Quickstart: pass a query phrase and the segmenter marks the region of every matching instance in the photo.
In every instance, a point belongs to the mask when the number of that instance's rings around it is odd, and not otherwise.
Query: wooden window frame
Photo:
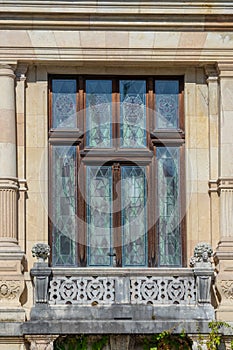
[[[49,159],[49,243],[51,247],[53,246],[52,237],[52,230],[53,224],[51,220],[51,215],[53,206],[52,199],[52,154],[51,150],[54,145],[76,145],[77,170],[80,175],[77,180],[79,185],[76,186],[77,194],[77,214],[80,219],[78,230],[76,233],[79,237],[76,244],[76,266],[85,267],[87,262],[87,246],[86,211],[85,200],[82,195],[85,191],[86,166],[102,164],[104,159],[109,163],[108,157],[112,158],[110,162],[115,169],[113,172],[113,195],[114,199],[116,195],[115,188],[115,184],[119,179],[119,172],[115,170],[130,161],[139,165],[145,165],[148,173],[147,175],[149,179],[147,204],[148,226],[147,236],[148,246],[148,267],[158,267],[158,232],[156,232],[155,215],[156,215],[156,200],[155,196],[157,163],[156,158],[156,148],[161,145],[170,146],[175,146],[180,148],[180,177],[181,217],[182,261],[182,266],[187,266],[186,251],[187,242],[186,233],[185,204],[185,139],[184,100],[184,80],[183,76],[135,76],[131,75],[127,76],[89,75],[60,75],[49,75],[48,80],[48,90],[49,100],[48,109],[49,121],[48,125]],[[86,92],[85,91],[85,81],[88,79],[99,79],[112,80],[112,102],[118,102],[120,101],[119,84],[119,80],[146,80],[146,123],[148,132],[146,136],[147,144],[146,149],[127,149],[121,148],[113,142],[112,148],[108,150],[107,155],[105,149],[91,149],[85,146],[86,142],[85,131],[86,126],[85,109]],[[70,130],[52,129],[52,79],[72,79],[76,80],[77,91],[76,95],[78,120],[77,121],[77,128]],[[155,80],[179,80],[179,125],[177,129],[171,130],[157,130],[154,116],[155,110]],[[121,240],[120,223],[119,215],[113,215],[114,235],[114,239],[116,247],[116,261],[117,267],[122,267],[122,247],[118,244]],[[119,139],[120,133],[120,110],[116,107],[113,111],[113,128],[112,132],[113,140]],[[120,212],[120,208],[114,208],[114,211]],[[52,254],[49,262],[52,264]]]

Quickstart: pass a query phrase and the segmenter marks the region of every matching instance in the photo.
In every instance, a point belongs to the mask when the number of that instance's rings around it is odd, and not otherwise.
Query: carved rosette
[[[20,304],[19,299],[24,289],[24,281],[23,279],[21,280],[1,280],[0,283],[0,303],[2,303],[5,305],[4,306],[9,303],[12,305],[13,304],[16,306],[20,306]]]

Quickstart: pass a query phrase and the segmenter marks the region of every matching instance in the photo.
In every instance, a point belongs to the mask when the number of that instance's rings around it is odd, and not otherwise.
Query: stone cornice
[[[127,65],[132,62],[136,65],[154,64],[173,65],[194,65],[202,66],[207,64],[211,64],[219,60],[228,62],[229,60],[233,60],[233,51],[231,48],[227,49],[219,49],[185,48],[178,48],[176,47],[167,49],[161,48],[147,48],[143,47],[139,48],[98,48],[74,47],[66,48],[58,46],[59,47],[21,47],[17,46],[13,47],[0,47],[0,61],[2,60],[12,62],[12,61],[24,62],[30,64],[31,60],[54,65],[54,62],[61,64],[65,64],[69,61],[69,64],[82,65],[84,61],[89,62],[104,62],[110,65],[119,64],[128,66]]]
[[[51,12],[51,10],[55,12],[67,12],[94,13],[98,14],[102,12],[107,13],[130,13],[150,14],[159,13],[157,14],[169,13],[180,14],[178,13],[187,14],[193,13],[206,14],[232,14],[233,2],[231,1],[209,1],[191,0],[193,1],[167,0],[162,2],[154,1],[129,0],[125,1],[109,0],[110,1],[102,0],[82,0],[78,1],[64,0],[19,0],[16,2],[12,0],[5,0],[3,5],[0,6],[0,11],[25,12],[42,12],[43,14],[47,11]]]
[[[176,12],[171,8],[168,13],[162,9],[153,12],[153,5],[150,11],[134,11],[133,7],[126,11],[122,8],[107,10],[101,10],[101,7],[96,7],[89,11],[86,8],[84,12],[79,8],[59,8],[59,6],[55,8],[45,8],[41,7],[32,9],[28,11],[23,8],[13,9],[6,7],[3,9],[0,5],[0,23],[1,29],[27,29],[29,30],[44,29],[42,30],[51,29],[57,30],[62,29],[70,30],[85,29],[100,30],[146,30],[175,31],[225,31],[223,32],[233,31],[233,14],[217,13],[203,13],[198,11],[184,12],[183,8]]]

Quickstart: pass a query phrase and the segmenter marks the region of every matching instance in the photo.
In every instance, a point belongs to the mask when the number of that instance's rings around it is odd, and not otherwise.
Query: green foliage
[[[210,332],[206,343],[208,350],[217,350],[219,345],[220,345],[222,336],[221,331],[220,333],[221,328],[228,328],[233,329],[228,323],[221,321],[213,321],[209,323]],[[233,339],[231,342],[231,349],[233,349]]]
[[[192,342],[185,333],[184,331],[179,334],[172,334],[171,330],[167,330],[160,333],[144,339],[144,344],[143,349],[146,350],[177,350],[181,349],[186,350],[190,350],[192,345]]]
[[[89,349],[88,344],[88,336],[84,335],[81,335],[77,336],[72,336],[62,337],[58,338],[54,345],[54,349],[57,350],[87,350]],[[103,337],[97,340],[90,344],[91,350],[102,350],[105,345],[106,345],[108,341],[108,337],[107,336],[103,336]]]
[[[102,350],[105,345],[106,345],[108,341],[108,337],[107,336],[103,336],[103,337],[92,344],[92,350]]]
[[[88,349],[87,344],[87,337],[83,335],[79,335],[81,336],[70,336],[63,338],[58,338],[58,339],[55,343],[55,347],[54,345],[55,350],[86,350]]]

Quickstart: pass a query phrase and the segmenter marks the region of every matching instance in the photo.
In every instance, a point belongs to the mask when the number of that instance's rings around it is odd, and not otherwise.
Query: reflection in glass
[[[120,91],[121,113],[121,147],[128,148],[141,148],[146,146],[146,110],[145,106],[146,100],[146,80],[120,80]]]
[[[75,244],[76,222],[76,206],[75,181],[76,147],[72,146],[71,147],[65,146],[53,146],[52,151],[52,196],[53,210],[51,219],[53,224],[52,239],[53,237],[53,256],[52,258],[54,266],[64,266],[75,265]]]
[[[122,169],[122,186],[121,190],[122,196],[122,220],[123,250],[123,266],[147,266],[146,249],[146,186],[145,169],[144,167],[130,166],[124,166]]]
[[[76,104],[76,91],[77,89],[76,84],[76,80],[60,79],[53,79],[52,82],[52,128],[76,128],[77,126],[76,109],[77,111]]]
[[[87,125],[86,129],[87,131],[87,146],[92,147],[106,148],[111,147],[111,139],[112,135],[111,131],[112,127],[112,80],[86,80],[86,115]]]
[[[178,127],[179,113],[179,81],[175,80],[156,80],[155,83],[155,89],[156,121],[156,129],[174,129]]]
[[[180,197],[179,174],[180,176],[179,160],[180,156],[178,147],[157,147],[157,154],[158,174],[157,183],[157,198],[158,216],[157,229],[159,240],[159,266],[181,266],[181,243],[180,220]]]
[[[112,261],[109,255],[111,251],[112,203],[112,171],[111,167],[105,166],[101,167],[93,166],[89,166],[87,169],[87,212],[88,234],[88,266],[111,266]]]

